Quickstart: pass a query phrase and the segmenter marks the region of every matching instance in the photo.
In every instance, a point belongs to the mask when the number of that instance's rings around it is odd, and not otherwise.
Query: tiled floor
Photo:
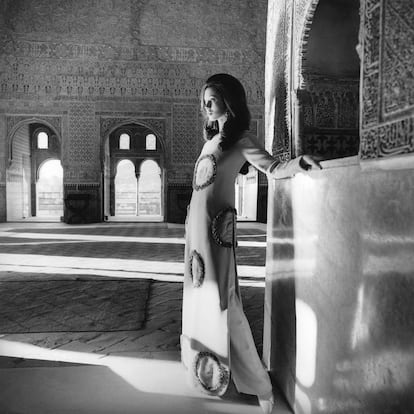
[[[183,262],[183,226],[160,223],[105,223],[94,225],[72,226],[59,223],[30,223],[0,223],[0,414],[122,413],[260,413],[256,399],[238,394],[232,389],[224,399],[210,398],[197,394],[185,384],[182,368],[179,359],[179,337],[181,326],[181,298]],[[238,234],[239,246],[237,252],[244,305],[259,351],[261,347],[264,282],[265,230],[264,225],[241,223]],[[287,412],[280,403],[276,413]]]

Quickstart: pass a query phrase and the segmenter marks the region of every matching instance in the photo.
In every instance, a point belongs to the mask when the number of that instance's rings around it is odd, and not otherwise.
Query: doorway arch
[[[165,145],[159,133],[146,124],[131,120],[126,120],[115,125],[109,129],[108,134],[102,143],[104,161],[103,166],[104,200],[103,207],[105,219],[117,221],[164,221],[165,187],[164,183],[165,175],[164,165],[165,153]],[[122,186],[121,177],[117,171],[120,161],[129,161],[129,177],[131,189],[129,198],[130,210],[127,214],[119,214],[119,206],[116,201],[119,197],[117,187]],[[132,186],[136,186],[136,192],[135,196],[136,210],[133,214],[132,198],[134,193]],[[132,165],[134,165],[135,185],[132,181]],[[152,189],[147,186],[148,179],[152,184]]]
[[[57,131],[49,122],[33,117],[29,117],[16,123],[8,133],[8,166],[6,172],[6,220],[11,221],[34,218],[44,219],[55,221],[60,219],[61,215],[57,216],[58,206],[49,210],[51,214],[47,215],[45,210],[39,217],[38,210],[39,198],[37,192],[37,183],[42,165],[49,160],[56,160],[60,165],[61,153],[61,141]],[[63,205],[63,191],[58,190],[62,199],[55,205]],[[61,185],[63,188],[63,171]]]
[[[292,50],[287,111],[290,121],[292,142],[296,156],[305,153],[319,155],[326,159],[342,158],[357,155],[359,150],[359,121],[360,61],[357,51],[359,46],[360,10],[360,0],[308,0],[302,18],[297,21],[300,27],[294,27],[295,35]]]

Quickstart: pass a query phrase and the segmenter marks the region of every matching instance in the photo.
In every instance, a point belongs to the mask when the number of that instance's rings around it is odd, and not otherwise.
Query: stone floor
[[[179,361],[179,337],[181,326],[181,312],[184,234],[182,226],[163,223],[105,223],[94,225],[66,225],[62,223],[0,223],[0,414],[133,413],[260,413],[256,398],[238,394],[232,387],[224,399],[211,398],[197,394],[185,384],[182,368]],[[238,227],[238,267],[244,306],[260,353],[262,339],[265,248],[266,239],[264,225],[240,223]],[[281,400],[274,412],[288,413]]]

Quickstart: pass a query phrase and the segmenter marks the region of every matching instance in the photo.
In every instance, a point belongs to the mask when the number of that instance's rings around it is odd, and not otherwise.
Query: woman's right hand
[[[303,155],[289,161],[276,164],[274,168],[270,171],[269,178],[277,179],[281,179],[285,178],[292,177],[298,173],[302,172],[303,173],[308,172],[314,170],[318,170],[322,169],[320,162],[321,159],[318,157],[307,155]]]

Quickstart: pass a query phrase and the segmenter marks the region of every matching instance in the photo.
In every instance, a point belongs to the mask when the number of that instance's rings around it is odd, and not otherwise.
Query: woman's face
[[[204,93],[204,107],[209,120],[210,121],[216,121],[225,115],[226,108],[225,104],[222,98],[216,90],[211,87],[207,87]]]

